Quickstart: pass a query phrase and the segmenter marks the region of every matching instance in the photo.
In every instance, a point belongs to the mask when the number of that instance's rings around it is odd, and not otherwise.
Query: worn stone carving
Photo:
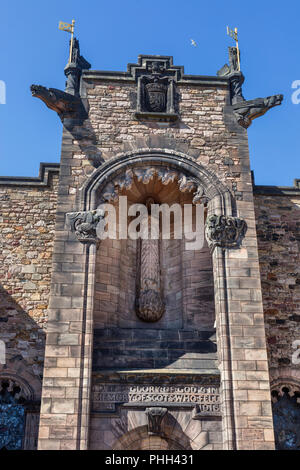
[[[242,127],[247,128],[249,127],[254,119],[265,114],[270,109],[281,104],[284,95],[276,95],[265,98],[259,98],[252,100],[245,100],[242,93],[242,85],[244,82],[244,76],[241,71],[238,70],[237,51],[236,47],[229,47],[229,65],[226,64],[216,73],[220,76],[228,77],[230,81],[231,102],[233,113],[237,121]]]
[[[153,216],[151,219],[151,229],[156,231],[153,238],[150,238],[149,229],[150,231],[149,217],[147,216],[141,221],[141,231],[144,232],[140,242],[140,271],[139,294],[137,300],[137,316],[142,320],[148,322],[156,322],[161,318],[165,310],[165,306],[162,298],[160,276],[161,276],[160,272],[159,233],[159,218],[155,221]],[[150,213],[151,206],[154,202],[152,198],[148,198],[146,202]],[[150,235],[153,236],[153,231]]]
[[[159,181],[166,185],[175,181],[176,179],[178,182],[179,190],[182,192],[193,192],[193,203],[201,202],[202,203],[207,203],[208,199],[204,193],[204,189],[195,178],[189,177],[184,174],[172,169],[157,167],[152,167],[148,168],[135,168],[132,170],[127,170],[126,173],[106,185],[102,193],[102,202],[106,201],[111,202],[118,200],[118,192],[123,189],[131,189],[133,182],[133,178],[135,175],[138,181],[144,184],[147,184],[157,175]]]
[[[154,177],[156,173],[156,169],[154,168],[148,168],[142,169],[138,168],[134,170],[134,173],[137,178],[138,181],[143,183],[144,184],[148,184]]]
[[[152,407],[150,408],[146,408],[145,412],[148,419],[148,434],[151,435],[155,435],[160,436],[163,434],[162,427],[162,422],[164,417],[167,413],[167,408],[161,407]]]
[[[60,90],[52,88],[46,88],[40,85],[31,85],[32,96],[41,99],[45,103],[48,108],[53,110],[57,112],[59,116],[62,121],[67,117],[75,117],[77,109],[80,104],[80,99],[70,94]]]
[[[53,88],[46,88],[40,85],[31,85],[32,96],[40,99],[45,103],[47,107],[57,112],[63,123],[65,119],[80,120],[81,121],[87,117],[86,111],[79,95],[79,91],[80,77],[83,69],[88,69],[92,66],[80,55],[79,43],[77,39],[73,37],[73,45],[71,62],[65,67],[65,74],[67,77],[66,87],[65,91]]]
[[[228,217],[223,215],[219,216],[215,215],[212,215],[207,218],[205,229],[205,233],[208,244],[211,249],[217,246],[224,248],[231,248],[240,246],[241,241],[245,235],[247,227],[246,222],[242,219],[234,217]]]
[[[105,212],[101,209],[96,209],[98,210],[79,212],[67,213],[67,219],[69,220],[72,232],[75,232],[77,238],[80,242],[91,243],[96,243],[98,239],[96,231],[97,226],[100,220],[104,218]]]
[[[283,95],[275,95],[264,98],[259,98],[252,100],[240,102],[233,105],[233,112],[238,122],[242,127],[247,128],[249,127],[254,119],[265,114],[268,110],[276,106],[280,105],[283,99]]]
[[[157,60],[148,61],[144,73],[138,77],[137,81],[138,85],[137,98],[137,105],[136,116],[146,118],[155,118],[167,120],[175,120],[179,117],[175,111],[175,99],[174,76],[174,72],[167,69],[166,61],[157,59]]]
[[[172,170],[163,168],[157,171],[158,178],[162,183],[163,185],[167,185],[170,183],[174,182],[177,177],[178,179],[178,173],[176,170]]]

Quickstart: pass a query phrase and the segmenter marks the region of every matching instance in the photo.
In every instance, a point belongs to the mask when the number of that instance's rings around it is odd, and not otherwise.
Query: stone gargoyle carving
[[[81,103],[80,98],[60,90],[53,88],[47,88],[40,85],[31,85],[30,89],[33,97],[36,97],[40,99],[45,103],[47,107],[57,112],[62,122],[66,117],[75,118]]]
[[[225,64],[217,73],[218,76],[227,77],[230,81],[230,96],[233,113],[237,121],[243,128],[247,129],[251,124],[254,119],[265,114],[270,109],[281,104],[284,95],[275,95],[264,98],[257,98],[253,100],[245,100],[242,93],[242,85],[244,81],[244,76],[240,70],[239,71],[237,56],[238,52],[236,47],[229,47],[229,65]]]
[[[57,112],[63,123],[65,118],[79,120],[81,121],[87,117],[86,111],[80,96],[79,87],[80,89],[80,77],[83,69],[88,69],[92,66],[80,54],[79,41],[75,38],[73,38],[71,62],[68,63],[64,70],[67,79],[65,91],[53,88],[48,88],[38,85],[31,85],[32,96],[39,98],[45,103],[47,107]]]
[[[167,408],[161,407],[152,407],[150,408],[146,408],[145,412],[148,419],[148,434],[151,435],[155,435],[160,436],[163,434],[162,429],[162,421],[164,417],[167,413]]]
[[[105,214],[104,210],[100,209],[98,209],[91,211],[75,212],[66,214],[71,227],[71,231],[74,232],[77,238],[80,242],[89,243],[97,243],[98,239],[96,231],[98,223],[103,219]]]
[[[275,95],[264,98],[259,98],[252,100],[245,101],[239,102],[233,105],[233,112],[238,122],[242,127],[247,128],[251,125],[253,119],[263,115],[270,109],[276,106],[280,105],[283,99],[283,95]]]
[[[214,249],[216,246],[224,248],[230,248],[239,247],[242,240],[245,235],[247,229],[247,225],[245,220],[239,218],[226,216],[210,215],[206,221],[205,230],[205,234],[208,244],[211,249]]]

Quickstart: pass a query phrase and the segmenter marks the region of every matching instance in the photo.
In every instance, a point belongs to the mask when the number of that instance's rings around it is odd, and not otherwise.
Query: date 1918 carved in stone
[[[219,216],[215,215],[212,215],[207,218],[205,229],[205,233],[208,244],[211,249],[217,246],[224,248],[229,248],[238,247],[240,243],[246,232],[247,226],[245,220],[234,217],[228,217],[223,215]]]
[[[167,408],[161,407],[152,407],[150,408],[146,408],[145,412],[147,416],[148,420],[148,434],[151,435],[158,435],[158,436],[162,435],[162,423],[163,419],[167,412]]]

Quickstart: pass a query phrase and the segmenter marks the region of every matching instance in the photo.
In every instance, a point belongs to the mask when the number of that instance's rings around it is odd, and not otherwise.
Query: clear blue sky
[[[7,105],[0,104],[0,175],[37,176],[40,162],[59,162],[62,127],[59,117],[39,100],[31,97],[29,88],[32,83],[63,89],[65,82],[63,70],[67,62],[69,34],[58,30],[58,22],[76,20],[76,35],[80,40],[81,52],[92,65],[92,69],[125,71],[128,62],[136,62],[138,54],[154,54],[173,55],[175,65],[184,65],[186,74],[214,75],[227,61],[227,48],[232,42],[226,35],[226,25],[238,26],[242,59],[242,69],[246,79],[243,89],[246,100],[281,93],[285,94],[283,104],[254,121],[248,132],[250,149],[251,165],[255,172],[256,184],[293,185],[293,178],[300,177],[300,105],[293,105],[291,101],[292,90],[291,85],[294,80],[300,80],[300,2],[292,0],[287,2],[254,0],[250,2],[217,0],[213,1],[191,0],[116,0],[112,1],[92,0],[55,0],[44,2],[35,0],[19,1],[2,2],[0,21],[0,53],[1,57],[0,80],[4,80],[7,87]],[[198,43],[197,49],[189,44],[191,37]]]

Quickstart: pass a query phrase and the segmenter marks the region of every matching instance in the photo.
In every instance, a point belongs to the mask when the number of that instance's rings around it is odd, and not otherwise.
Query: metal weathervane
[[[240,70],[240,54],[238,42],[238,31],[236,27],[234,30],[230,29],[227,25],[227,33],[236,43],[237,54],[238,68],[239,72]]]
[[[70,49],[69,58],[69,63],[71,63],[72,57],[73,39],[75,24],[75,20],[73,19],[71,24],[69,23],[64,22],[60,21],[59,24],[59,29],[63,31],[65,31],[71,33]]]

